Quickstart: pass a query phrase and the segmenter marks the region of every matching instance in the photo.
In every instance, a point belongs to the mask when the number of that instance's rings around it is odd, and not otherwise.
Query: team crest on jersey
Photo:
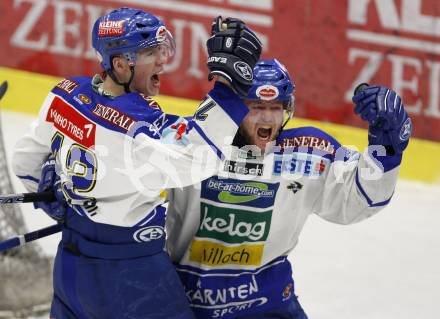
[[[279,95],[279,90],[275,86],[269,85],[261,85],[263,86],[259,86],[256,90],[256,96],[263,100],[272,100],[276,99]]]
[[[152,226],[148,227],[145,227],[138,230],[133,234],[133,237],[136,242],[148,242],[162,238],[165,234],[165,231],[163,227],[157,226]]]
[[[85,95],[84,94],[80,94],[76,96],[75,99],[77,101],[81,104],[86,103],[84,104],[89,104],[91,103],[91,99]]]
[[[287,187],[287,189],[292,191],[295,195],[299,190],[301,190],[303,186],[301,183],[295,181],[295,182],[290,183]]]
[[[123,34],[124,30],[124,24],[125,20],[121,20],[117,21],[103,21],[99,23],[98,34],[98,36],[102,37],[111,36],[118,36]]]
[[[289,283],[284,289],[282,294],[283,298],[283,301],[285,301],[289,299],[291,297],[293,288],[293,284],[291,283]]]

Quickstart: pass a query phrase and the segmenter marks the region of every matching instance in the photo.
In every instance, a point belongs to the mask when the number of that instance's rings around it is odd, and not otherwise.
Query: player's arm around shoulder
[[[141,183],[153,189],[158,189],[180,187],[191,185],[215,174],[219,167],[219,160],[224,160],[239,124],[234,121],[242,121],[232,118],[223,108],[226,100],[228,107],[243,107],[243,118],[248,110],[239,97],[226,85],[216,81],[213,89],[201,103],[193,117],[186,118],[164,113],[158,109],[150,113],[143,121],[145,125],[137,130],[142,134],[134,134],[134,144],[132,148],[135,152],[131,156],[134,166],[144,169],[137,175],[144,176]],[[237,108],[233,114],[237,114]]]
[[[178,119],[165,125],[160,124],[161,136],[160,140],[154,140],[145,135],[138,138],[144,145],[148,145],[145,152],[137,156],[138,160],[150,165],[151,174],[157,174],[156,186],[164,188],[188,186],[215,174],[219,167],[217,160],[223,160],[231,144],[240,124],[249,111],[242,99],[252,85],[253,74],[252,70],[258,60],[261,53],[261,43],[253,32],[240,20],[229,18],[224,20],[219,16],[213,21],[212,33],[207,42],[208,56],[209,80],[216,80],[213,88],[202,101],[194,115],[191,119]],[[208,155],[216,158],[206,159]]]
[[[214,87],[200,105],[194,116],[194,128],[198,130],[200,134],[205,135],[221,150],[225,142],[225,137],[231,139],[230,143],[235,135],[238,127],[248,112],[248,109],[242,100],[247,94],[252,85],[253,77],[253,68],[259,59],[262,49],[261,42],[255,34],[243,21],[232,18],[223,19],[220,15],[212,23],[211,37],[207,41],[208,60],[207,64],[209,71],[208,80],[215,80]]]

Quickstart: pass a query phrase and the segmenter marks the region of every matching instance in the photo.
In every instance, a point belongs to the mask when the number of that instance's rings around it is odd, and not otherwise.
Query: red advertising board
[[[264,45],[263,58],[276,57],[287,66],[296,83],[296,116],[365,127],[364,123],[353,115],[350,99],[355,85],[361,82],[385,85],[393,88],[402,95],[415,124],[414,133],[417,137],[440,141],[440,2],[436,0],[343,0],[339,1],[317,0],[170,0],[151,1],[133,0],[120,1],[113,0],[1,0],[0,5],[0,65],[8,67],[65,77],[73,75],[90,75],[98,71],[95,55],[90,44],[90,31],[96,18],[111,9],[123,6],[139,7],[162,17],[176,39],[177,52],[163,77],[161,94],[200,99],[211,85],[207,82],[205,42],[209,35],[211,20],[218,15],[239,17],[259,33]]]

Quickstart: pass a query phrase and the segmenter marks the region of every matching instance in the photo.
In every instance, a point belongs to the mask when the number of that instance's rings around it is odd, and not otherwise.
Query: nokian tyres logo
[[[207,187],[212,190],[219,191],[218,197],[219,201],[226,203],[230,203],[234,204],[248,202],[254,200],[258,198],[273,198],[275,194],[275,190],[269,189],[268,185],[264,183],[254,182],[246,182],[242,183],[238,182],[230,182],[212,179],[210,179],[207,184]]]
[[[270,229],[272,210],[262,212],[258,212],[234,209],[222,207],[218,207],[202,202],[201,207],[200,225],[198,230],[196,236],[200,238],[213,238],[224,242],[231,243],[257,242],[266,240]]]

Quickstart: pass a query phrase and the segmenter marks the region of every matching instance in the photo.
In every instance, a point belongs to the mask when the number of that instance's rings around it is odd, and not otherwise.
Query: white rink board
[[[438,303],[440,295],[440,187],[405,181],[399,181],[394,197],[390,205],[377,215],[356,225],[342,226],[329,223],[315,216],[310,217],[300,237],[300,242],[290,257],[295,270],[296,292],[310,319],[411,319],[415,318],[432,319],[438,318]],[[16,113],[3,112],[1,115],[3,132],[9,160],[11,149],[18,137],[24,134],[32,118],[28,116]],[[42,213],[33,209],[32,204],[23,204],[26,222],[30,231],[52,224],[51,220]],[[59,234],[39,241],[46,253],[54,255],[59,238]],[[15,177],[14,182],[17,191],[25,191]]]

